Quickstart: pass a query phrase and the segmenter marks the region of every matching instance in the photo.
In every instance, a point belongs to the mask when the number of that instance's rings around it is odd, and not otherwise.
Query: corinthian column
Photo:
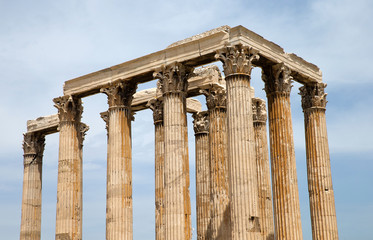
[[[211,199],[212,203],[211,212],[212,239],[231,239],[231,229],[229,195],[228,163],[227,158],[227,138],[226,91],[220,87],[214,86],[209,89],[202,91],[206,97],[206,101],[210,117],[210,128],[209,132],[210,138],[210,142],[211,174]]]
[[[132,195],[132,170],[131,139],[131,122],[132,118],[131,107],[132,99],[137,87],[136,83],[126,82],[119,82],[100,90],[108,96],[108,104],[109,106],[107,118],[108,139],[107,162],[107,196],[106,219],[106,240],[120,239],[127,240],[133,239],[133,218]]]
[[[262,73],[262,77],[265,84],[265,89],[268,100],[269,131],[270,137],[271,160],[272,172],[272,181],[274,205],[275,225],[275,233],[276,239],[293,239],[302,240],[302,234],[298,188],[297,179],[292,124],[290,102],[291,81],[290,70],[282,64],[278,64],[273,66],[264,67]]]
[[[252,101],[253,112],[254,130],[255,137],[256,159],[257,167],[258,187],[259,201],[260,219],[260,223],[261,233],[264,240],[274,240],[274,234],[273,211],[271,186],[270,171],[269,156],[267,138],[267,130],[266,125],[267,117],[265,101],[259,98],[253,98]]]
[[[228,170],[231,212],[232,239],[243,239],[248,240],[260,238],[257,180],[257,175],[255,153],[255,146],[253,124],[250,84],[252,65],[252,61],[256,60],[259,56],[256,51],[248,47],[238,45],[233,47],[228,47],[218,52],[216,57],[222,61],[224,70],[227,87],[227,110],[228,144]]]
[[[41,212],[42,190],[42,160],[45,143],[45,136],[39,133],[26,133],[24,136],[23,146],[24,154],[24,173],[23,186],[22,209],[21,225],[20,240],[40,240],[41,236]]]
[[[165,236],[164,225],[165,225],[164,212],[164,146],[164,135],[163,112],[163,104],[162,100],[158,99],[150,100],[147,105],[153,110],[153,117],[155,128],[155,224],[156,240],[163,240]]]
[[[210,170],[209,135],[209,116],[208,112],[205,111],[201,112],[192,114],[194,120],[193,123],[195,134],[195,146],[196,174],[196,195],[197,229],[197,240],[208,240],[212,239],[211,232],[211,223],[210,212],[211,208],[210,197]]]
[[[334,195],[332,181],[330,161],[328,141],[325,116],[326,98],[324,91],[326,84],[322,83],[318,83],[313,85],[306,85],[300,88],[300,93],[302,96],[302,104],[305,120],[305,131],[306,145],[307,163],[308,183],[311,217],[313,239],[327,240],[338,239],[338,235],[336,215]]]
[[[186,239],[191,239],[191,225],[190,206],[189,183],[189,168],[187,132],[186,107],[187,76],[191,69],[187,69],[183,64],[175,63],[162,68],[153,75],[160,79],[161,88],[163,96],[164,110],[164,128],[165,150],[164,175],[165,187],[164,191],[165,201],[165,240]]]
[[[59,98],[54,99],[55,106],[58,110],[60,139],[59,140],[59,155],[58,172],[57,195],[56,220],[56,240],[66,240],[64,239],[78,240],[82,240],[82,149],[85,132],[88,130],[88,126],[80,122],[82,111],[81,99],[70,96],[64,96]]]

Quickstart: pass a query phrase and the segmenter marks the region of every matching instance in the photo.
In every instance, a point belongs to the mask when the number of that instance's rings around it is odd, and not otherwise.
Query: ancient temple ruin
[[[41,209],[42,163],[45,135],[59,132],[59,150],[56,218],[56,240],[82,240],[82,153],[84,136],[90,127],[81,122],[82,112],[82,98],[95,94],[107,94],[108,112],[99,113],[106,123],[107,135],[107,164],[106,239],[114,240],[133,239],[131,124],[134,112],[149,108],[153,110],[155,133],[155,235],[157,240],[191,240],[191,210],[189,188],[189,167],[187,121],[186,112],[193,113],[196,150],[196,170],[197,239],[231,239],[240,240],[277,239],[302,240],[302,233],[290,100],[292,81],[296,81],[304,85],[300,88],[305,126],[308,183],[313,239],[338,239],[336,216],[325,118],[326,94],[321,72],[318,67],[293,54],[286,53],[282,48],[242,26],[233,27],[224,26],[175,43],[160,51],[64,82],[63,95],[53,100],[59,113],[27,122],[27,131],[24,135],[24,171],[21,228],[20,239],[41,240]],[[250,86],[251,72],[254,67],[261,67],[267,101],[255,97]],[[138,84],[158,79],[157,88],[136,92]],[[200,102],[192,98],[204,94],[208,111],[202,111]],[[222,61],[224,74],[212,62]],[[267,127],[269,131],[269,148],[267,144]]]

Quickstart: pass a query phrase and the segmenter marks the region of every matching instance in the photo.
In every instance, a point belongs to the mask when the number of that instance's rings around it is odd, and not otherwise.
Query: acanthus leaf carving
[[[105,93],[108,97],[108,102],[109,108],[117,107],[121,107],[130,109],[133,98],[133,96],[136,91],[137,87],[137,83],[136,83],[132,81],[127,81],[125,82],[120,82],[114,83],[110,85],[107,87],[101,89],[100,92]]]
[[[89,130],[89,126],[84,123],[80,123],[79,127],[78,136],[80,149],[81,148],[83,147],[83,142],[85,138],[85,136],[88,130]]]
[[[55,104],[54,106],[58,109],[58,114],[60,122],[60,123],[67,122],[80,122],[83,110],[82,103],[81,99],[73,96],[64,96],[53,99],[53,100]]]
[[[154,124],[162,124],[163,122],[163,100],[160,98],[155,99],[149,100],[149,101],[146,106],[150,108],[153,112],[153,116]]]
[[[100,115],[103,120],[104,120],[105,124],[105,126],[108,133],[109,129],[109,112],[107,111],[103,112],[101,112]]]
[[[302,106],[303,110],[312,109],[312,108],[317,109],[325,109],[327,102],[326,98],[327,94],[325,91],[327,84],[323,83],[317,83],[315,84],[305,85],[299,88],[300,89],[300,93],[299,93],[302,97]]]
[[[286,66],[282,63],[280,63],[275,65],[263,67],[262,70],[262,79],[265,83],[265,88],[264,88],[267,94],[268,95],[276,93],[285,94],[290,94],[292,86],[293,77],[289,74],[291,74],[291,70]]]
[[[40,163],[41,159],[42,154],[43,155],[45,144],[45,135],[42,134],[38,132],[31,132],[33,133],[28,133],[24,134],[23,146],[24,154],[24,156],[29,155],[33,156],[32,160],[27,162],[24,162],[25,166],[27,163],[28,165]]]
[[[259,59],[259,52],[251,47],[244,46],[240,44],[232,47],[229,46],[217,51],[215,58],[223,63],[224,73],[226,77],[233,74],[243,74],[250,75],[253,68],[253,64],[252,62]]]
[[[187,89],[188,85],[188,81],[187,81],[189,74],[193,73],[193,68],[185,65],[178,62],[175,62],[167,66],[163,66],[159,69],[153,73],[153,77],[159,79],[159,86],[158,86],[161,91],[163,95],[171,93],[181,93],[186,94]]]
[[[257,122],[265,123],[267,119],[267,114],[265,101],[263,99],[257,98],[252,98],[252,103],[253,121],[254,123]]]
[[[194,112],[192,116],[194,120],[193,121],[193,125],[195,133],[196,134],[208,133],[209,131],[209,115],[208,111],[203,111],[201,112],[195,113]]]
[[[206,104],[209,110],[211,110],[217,108],[221,108],[225,109],[226,107],[226,90],[222,87],[214,85],[207,89],[201,89],[200,92],[201,93],[205,95],[206,99]]]

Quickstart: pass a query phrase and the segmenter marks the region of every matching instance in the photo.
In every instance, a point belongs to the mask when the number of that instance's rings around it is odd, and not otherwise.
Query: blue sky
[[[26,131],[26,120],[56,113],[52,99],[61,95],[64,81],[160,50],[177,41],[222,25],[236,26],[242,25],[283,47],[286,52],[292,52],[321,67],[328,91],[327,119],[332,169],[340,239],[371,239],[373,207],[373,193],[370,189],[373,182],[373,120],[373,79],[372,74],[373,2],[369,0],[261,1],[203,1],[97,1],[42,1],[0,0],[0,79],[3,90],[0,96],[1,133],[0,144],[0,233],[2,239],[19,239],[23,169],[22,133]],[[106,138],[105,125],[98,113],[107,110],[106,96],[102,94],[83,99],[84,105],[83,121],[90,126],[84,145],[83,239],[105,239],[106,161]],[[134,239],[154,239],[154,132],[150,109],[136,114],[136,120],[133,124],[133,163]],[[304,240],[311,240],[311,232],[307,186],[303,116],[298,93],[300,85],[295,83],[291,94],[293,124]],[[58,150],[58,134],[46,137],[46,148],[44,156],[43,178],[42,239],[54,239]],[[193,221],[195,225],[194,138],[189,115],[188,119]],[[258,97],[265,98],[259,69],[254,69],[252,79]],[[140,85],[139,89],[154,87],[154,83]]]

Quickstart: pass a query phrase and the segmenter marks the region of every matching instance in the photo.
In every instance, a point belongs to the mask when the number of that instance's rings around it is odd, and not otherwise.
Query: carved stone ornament
[[[211,88],[207,89],[200,90],[200,93],[204,94],[206,98],[206,104],[209,110],[211,110],[217,108],[221,108],[225,109],[226,107],[226,91],[224,88],[217,86],[211,86]]]
[[[265,123],[267,119],[267,114],[265,101],[263,99],[257,98],[253,98],[252,101],[252,102],[253,122],[258,122]]]
[[[58,114],[60,122],[80,122],[82,113],[83,111],[82,102],[80,98],[78,98],[71,96],[64,96],[53,99],[53,100],[55,104],[54,106],[58,109]]]
[[[108,132],[109,128],[109,115],[108,111],[107,111],[100,113],[101,118],[103,119],[106,125],[106,129]]]
[[[286,94],[290,94],[290,93],[292,86],[292,81],[293,79],[291,75],[290,77],[291,72],[289,68],[282,63],[281,63],[271,66],[267,66],[262,68],[262,79],[265,83],[265,88],[264,88],[268,96],[269,95],[275,93]]]
[[[258,51],[250,47],[240,45],[236,45],[232,47],[227,47],[223,49],[217,51],[215,58],[219,60],[223,63],[224,73],[226,77],[233,74],[241,74],[250,75],[253,67],[252,61],[259,59]]]
[[[160,83],[159,87],[161,90],[163,94],[176,93],[183,93],[185,94],[187,90],[188,84],[187,80],[189,75],[193,70],[193,68],[189,67],[177,62],[174,63],[166,66],[162,66],[159,70],[154,72],[153,75],[154,78],[158,78]]]
[[[193,113],[192,117],[194,118],[193,123],[195,134],[208,133],[209,131],[209,116],[208,111],[204,111],[196,113]]]
[[[149,100],[149,101],[146,106],[148,106],[153,112],[153,114],[154,124],[163,123],[163,102],[162,100],[158,98],[159,99],[155,99]]]
[[[109,108],[116,107],[121,107],[128,108],[130,109],[133,98],[134,93],[135,93],[137,88],[137,84],[134,82],[129,81],[125,82],[120,82],[114,83],[107,87],[100,90],[100,92],[105,93],[108,97],[108,102]]]
[[[78,134],[79,139],[79,143],[81,148],[82,148],[84,139],[85,139],[86,132],[89,130],[89,126],[83,123],[80,123],[79,132],[79,136]]]
[[[44,149],[45,145],[45,137],[44,135],[37,132],[33,133],[28,133],[24,134],[24,139],[23,144],[24,156],[29,155],[34,156],[32,160],[28,162],[24,162],[24,164],[33,164],[40,163],[37,161],[40,161],[43,154]]]
[[[305,85],[299,88],[300,89],[300,93],[299,93],[302,97],[302,106],[303,110],[312,109],[310,108],[319,109],[325,109],[327,102],[326,97],[327,95],[324,91],[327,84],[323,83],[318,83],[310,85]]]

